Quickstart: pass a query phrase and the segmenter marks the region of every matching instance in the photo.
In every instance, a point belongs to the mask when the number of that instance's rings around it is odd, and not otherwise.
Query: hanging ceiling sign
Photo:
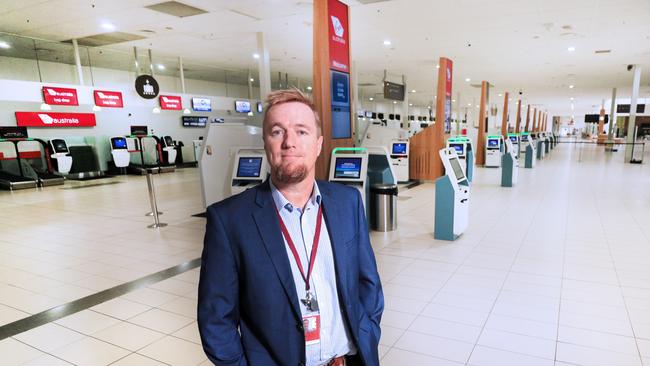
[[[136,91],[142,98],[147,99],[153,99],[157,97],[160,90],[159,85],[155,79],[150,75],[141,75],[136,78],[135,83],[135,87]]]
[[[161,109],[166,110],[181,110],[182,108],[182,100],[180,96],[162,95],[160,95],[159,100]]]
[[[123,101],[122,92],[94,90],[94,97],[95,105],[102,107],[115,108],[123,108]]]
[[[15,112],[17,126],[28,127],[94,127],[96,124],[95,114],[91,113],[68,113],[46,112]]]
[[[329,32],[329,47],[330,69],[348,73],[350,72],[349,61],[349,37],[348,6],[337,0],[328,0]]]
[[[70,88],[66,88],[43,86],[42,91],[45,103],[51,105],[57,105],[78,106],[78,100],[77,93],[76,89]]]

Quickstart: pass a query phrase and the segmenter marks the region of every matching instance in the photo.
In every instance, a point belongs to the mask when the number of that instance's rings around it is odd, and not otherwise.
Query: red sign
[[[444,129],[445,133],[451,133],[451,127],[452,87],[453,63],[451,59],[446,59],[445,80],[445,110],[444,108],[445,122]]]
[[[329,43],[330,69],[336,70],[341,72],[350,73],[349,60],[349,38],[348,15],[348,6],[337,0],[328,0],[328,6],[329,30],[328,35]]]
[[[17,126],[32,127],[92,127],[96,125],[95,115],[92,113],[68,113],[46,112],[15,112],[17,124]]]
[[[102,107],[123,108],[123,102],[122,93],[120,92],[94,90],[94,97],[95,105]]]
[[[68,88],[64,88],[43,86],[42,91],[45,103],[51,105],[58,105],[79,106],[78,102],[77,93],[76,89]]]
[[[159,100],[161,109],[166,110],[181,110],[182,108],[182,100],[180,96],[160,95]]]

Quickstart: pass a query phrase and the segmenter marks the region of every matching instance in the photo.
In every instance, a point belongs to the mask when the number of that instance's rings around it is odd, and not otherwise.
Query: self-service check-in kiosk
[[[488,136],[487,138],[485,150],[485,167],[501,167],[502,144],[501,146],[502,138],[503,137],[494,135],[492,136]]]
[[[329,176],[329,181],[341,183],[355,188],[360,192],[365,208],[366,202],[366,198],[368,189],[366,180],[368,165],[368,154],[366,148],[336,148],[332,150],[331,156]]]
[[[536,149],[534,143],[534,141],[531,136],[529,132],[523,132],[520,137],[520,141],[524,154],[524,168],[534,168],[535,164],[535,155]]]
[[[513,141],[509,138],[505,140],[505,149],[506,151],[502,158],[502,164],[501,187],[513,187],[517,182],[518,178],[518,174],[519,162],[517,157],[518,149],[514,147]]]
[[[129,166],[130,160],[130,155],[126,138],[121,136],[120,136],[110,138],[111,148],[111,153],[115,167],[118,168],[124,168]]]
[[[169,136],[164,136],[161,140],[163,159],[164,163],[170,165],[174,165],[176,161],[177,153],[175,145],[173,139]]]
[[[515,156],[519,159],[520,149],[521,151],[520,142],[520,138],[519,134],[515,133],[509,133],[507,136],[508,138],[511,142],[513,146],[513,151],[515,152]]]
[[[463,163],[466,174],[467,179],[470,184],[473,180],[473,174],[475,161],[474,157],[473,146],[470,139],[466,137],[455,137],[447,139],[447,148],[452,148],[455,150],[458,157],[461,161]]]
[[[544,142],[544,151],[546,155],[548,155],[550,151],[551,145],[551,141],[547,133],[541,133],[541,137]]]
[[[470,189],[464,170],[455,149],[448,148],[440,150],[439,154],[445,168],[445,175],[436,180],[435,199],[434,238],[441,240],[454,240],[464,232],[468,224]]]
[[[405,182],[409,181],[409,144],[408,140],[393,140],[391,143],[391,153],[390,155],[392,167],[396,177],[395,177],[398,182]]]
[[[534,133],[533,132],[530,136],[535,147],[536,158],[539,160],[543,159],[545,157],[544,144],[543,140],[540,138],[538,134]]]
[[[53,139],[49,141],[50,147],[52,153],[50,156],[52,162],[53,162],[55,170],[62,174],[66,174],[70,172],[72,165],[73,160],[70,153],[70,152],[64,139]]]
[[[235,195],[255,186],[263,182],[266,178],[269,171],[265,152],[264,150],[256,149],[239,149],[236,153],[231,176],[231,195]]]

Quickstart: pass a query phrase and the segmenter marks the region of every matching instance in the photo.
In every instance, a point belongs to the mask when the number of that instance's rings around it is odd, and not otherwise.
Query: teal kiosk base
[[[534,158],[535,160],[533,149],[529,144],[526,148],[525,157],[525,168],[532,169],[534,166]]]
[[[473,170],[475,162],[474,163],[474,158],[473,151],[469,149],[467,150],[465,161],[466,159],[466,170],[467,180],[470,184],[473,180]]]
[[[453,148],[448,148],[440,151],[441,158],[445,167],[446,174],[436,180],[435,187],[435,207],[434,230],[434,239],[452,241],[458,238],[466,230],[468,219],[469,193],[470,188],[465,173]]]
[[[513,187],[515,182],[514,178],[516,166],[515,167],[516,162],[513,158],[511,154],[504,154],[502,157],[502,163],[501,186],[504,187]]]

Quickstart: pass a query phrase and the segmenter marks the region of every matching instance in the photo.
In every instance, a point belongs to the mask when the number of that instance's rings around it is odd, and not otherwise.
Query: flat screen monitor
[[[209,117],[205,116],[182,116],[182,126],[185,127],[205,127],[208,122]]]
[[[121,149],[127,149],[127,143],[126,138],[112,138],[111,140],[111,144],[114,150]]]
[[[251,112],[251,105],[249,101],[235,101],[235,111],[238,113],[247,113]]]
[[[359,179],[361,174],[361,170],[362,158],[358,157],[351,158],[341,157],[336,157],[334,178],[355,179]]]
[[[368,118],[373,118],[374,113],[370,112],[371,111],[366,111],[365,113],[365,117]]]
[[[465,176],[462,168],[458,158],[454,157],[449,160],[449,161],[457,181],[465,180]]]
[[[259,178],[261,173],[262,161],[262,157],[239,157],[237,172],[237,177],[242,178]]]
[[[263,103],[261,102],[257,102],[257,111],[258,113],[262,113],[263,111]]]
[[[376,119],[377,117],[377,113],[373,112],[372,111],[371,117],[372,119]]]
[[[497,139],[488,139],[488,147],[498,147],[499,143],[499,140]]]
[[[69,151],[68,149],[65,141],[61,139],[53,139],[52,142],[53,148],[55,153],[66,153]]]
[[[132,135],[147,135],[148,133],[148,127],[146,126],[130,126],[131,134]]]
[[[193,97],[192,100],[192,109],[195,111],[212,111],[211,106],[211,99],[207,98]]]
[[[169,147],[173,146],[173,140],[170,136],[166,136],[162,139],[164,139],[165,145]]]
[[[455,149],[456,153],[460,156],[464,155],[464,148],[463,144],[459,143],[451,143],[450,142],[449,147]]]
[[[427,128],[429,125],[426,123],[421,123],[420,126],[420,128]]]
[[[407,154],[406,149],[407,147],[405,142],[402,142],[398,143],[392,143],[392,155],[405,155]]]
[[[382,113],[378,113],[377,116],[378,119],[383,120],[384,118],[384,114]]]
[[[401,115],[400,114],[396,114],[395,117],[395,119],[399,121],[400,119],[401,121]]]
[[[528,141],[529,137],[529,135],[521,135],[521,141],[523,142]]]
[[[409,115],[408,118],[409,121],[413,121],[415,120],[415,116],[413,115]]]
[[[389,120],[393,120],[395,119],[395,115],[393,114],[389,114],[388,120],[389,118]]]
[[[517,136],[509,136],[509,137],[512,142],[513,143],[517,143],[518,141]]]

